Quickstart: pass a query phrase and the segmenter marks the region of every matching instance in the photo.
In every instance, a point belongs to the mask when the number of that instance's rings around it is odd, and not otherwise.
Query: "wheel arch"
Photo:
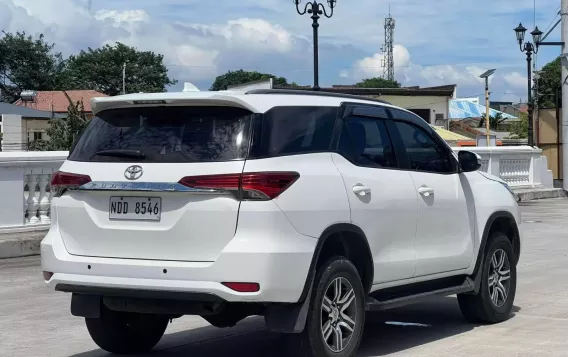
[[[493,232],[500,231],[506,234],[511,241],[515,255],[515,265],[518,261],[520,256],[520,237],[517,223],[512,213],[507,211],[497,211],[490,215],[486,222],[481,239],[474,269],[472,275],[475,279],[475,293],[479,290],[480,279],[481,275],[481,269],[485,256],[486,250]]]
[[[368,294],[371,288],[374,277],[374,271],[373,260],[370,247],[367,238],[362,229],[355,225],[348,223],[339,223],[330,226],[324,230],[319,239],[315,250],[305,284],[298,302],[304,302],[312,286],[318,268],[334,255],[342,254],[349,258],[355,266],[360,274],[365,291]]]

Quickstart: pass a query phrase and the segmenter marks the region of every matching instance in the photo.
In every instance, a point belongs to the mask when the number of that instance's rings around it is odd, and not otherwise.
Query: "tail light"
[[[58,171],[52,175],[51,184],[51,189],[55,197],[59,197],[64,191],[71,189],[76,189],[87,183],[91,182],[91,178],[86,175],[70,173]]]
[[[228,174],[220,175],[192,176],[183,178],[178,182],[187,187],[199,189],[209,189],[214,190],[229,191],[233,193],[239,198],[245,200],[270,200],[276,198],[294,183],[301,176],[296,172],[260,172],[258,173]]]

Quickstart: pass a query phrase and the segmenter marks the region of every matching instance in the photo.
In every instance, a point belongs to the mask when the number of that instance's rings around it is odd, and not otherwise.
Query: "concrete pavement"
[[[385,356],[440,357],[446,356],[507,357],[529,356],[536,357],[568,356],[568,350],[568,225],[568,199],[553,200],[541,200],[522,203],[523,207],[526,234],[519,269],[519,279],[514,317],[502,324],[491,326],[478,326],[467,324],[462,318],[454,297],[436,298],[423,303],[369,316],[359,357]],[[43,286],[38,257],[0,260],[0,356],[100,357],[109,355],[97,349],[90,339],[81,319],[69,315],[69,295],[51,292]],[[166,335],[152,356],[183,357],[262,356],[290,356],[288,337],[265,332],[261,319],[250,319],[231,329],[214,329],[199,317],[185,317],[170,324]]]

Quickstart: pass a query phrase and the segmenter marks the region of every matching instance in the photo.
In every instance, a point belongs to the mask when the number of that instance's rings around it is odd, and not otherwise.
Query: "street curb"
[[[517,198],[518,202],[524,202],[542,199],[563,198],[567,197],[567,193],[563,189],[557,188],[551,189],[534,189],[518,190],[514,190],[515,195]]]
[[[0,259],[24,257],[27,256],[40,255],[40,244],[47,233],[48,229],[47,227],[43,228],[38,228],[30,231],[22,232],[0,232]]]

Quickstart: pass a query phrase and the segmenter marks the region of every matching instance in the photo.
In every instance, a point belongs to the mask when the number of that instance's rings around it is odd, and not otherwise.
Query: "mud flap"
[[[280,333],[297,334],[302,333],[305,327],[311,299],[312,289],[311,287],[303,303],[286,305],[268,305],[265,311],[265,322],[267,327],[270,332]]]
[[[101,312],[101,296],[93,295],[85,295],[73,293],[71,301],[71,314],[74,316],[89,318],[100,318]]]

